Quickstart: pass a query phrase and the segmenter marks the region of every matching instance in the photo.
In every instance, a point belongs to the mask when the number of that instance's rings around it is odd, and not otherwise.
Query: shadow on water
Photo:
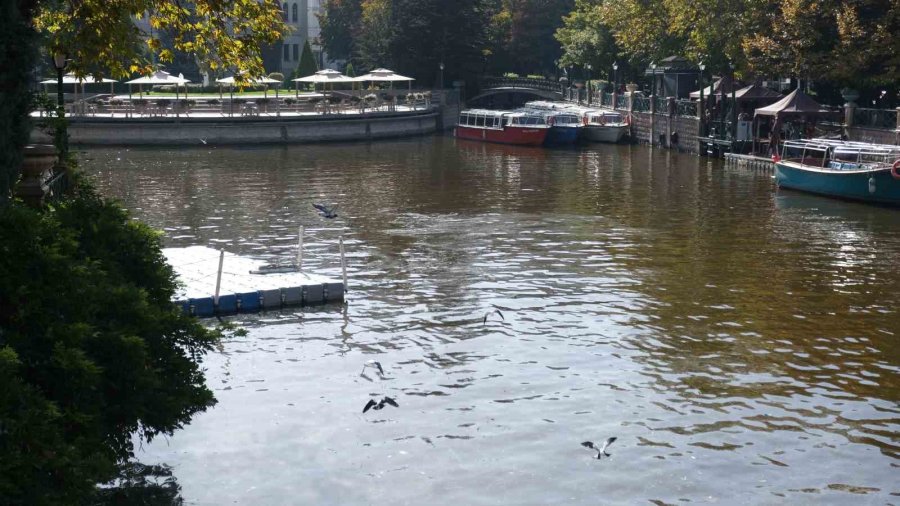
[[[93,506],[182,506],[184,501],[180,494],[181,488],[176,479],[170,466],[164,464],[152,465],[146,465],[135,461],[131,461],[122,466],[119,477],[110,483],[98,487],[95,497],[87,503]]]

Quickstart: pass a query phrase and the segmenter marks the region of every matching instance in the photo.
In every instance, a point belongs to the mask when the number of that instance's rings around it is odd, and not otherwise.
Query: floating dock
[[[187,313],[199,317],[275,310],[285,307],[311,305],[343,301],[346,287],[344,282],[290,268],[264,274],[265,267],[261,261],[202,246],[184,248],[165,248],[163,252],[182,285],[173,302]]]
[[[741,168],[745,168],[769,171],[774,171],[775,165],[771,158],[767,158],[758,156],[730,153],[725,153],[724,155],[726,166]]]

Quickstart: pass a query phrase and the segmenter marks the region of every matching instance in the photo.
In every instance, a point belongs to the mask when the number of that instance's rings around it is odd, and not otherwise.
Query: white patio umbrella
[[[262,84],[266,85],[263,95],[267,97],[268,84],[283,83],[281,81],[265,76],[260,78],[244,78],[245,82],[252,85]],[[233,87],[236,82],[235,76],[232,76],[224,78],[218,79],[215,81],[221,85],[228,85]],[[276,99],[278,91],[276,87]]]
[[[405,81],[409,82],[409,88],[411,92],[411,83],[416,79],[400,75],[391,70],[382,68],[377,68],[362,76],[355,78],[358,81],[389,82],[392,89],[393,82],[398,82]]]
[[[291,80],[297,83],[302,82],[318,84],[319,83],[350,83],[358,81],[358,78],[353,78],[346,76],[335,70],[331,69],[325,69],[308,76],[298,78]],[[299,89],[297,89],[297,95],[299,95]]]
[[[267,97],[268,84],[279,83],[282,82],[265,76],[258,78],[249,78],[245,77],[243,80],[249,84],[265,84],[264,93],[264,97]],[[221,85],[229,85],[230,93],[230,99],[233,104],[233,89],[234,85],[237,81],[233,75],[228,77],[215,80],[220,86],[221,91]],[[278,88],[276,88],[276,108],[278,108]],[[241,72],[240,75],[245,75],[245,72]],[[232,108],[232,114],[233,112],[233,106]],[[278,112],[280,115],[280,110]]]
[[[81,85],[83,95],[85,92],[83,87],[87,84],[110,83],[110,87],[111,95],[114,94],[113,84],[119,82],[115,80],[105,78],[99,79],[93,76],[87,76],[83,78],[77,78],[74,74],[70,73],[63,76],[63,85],[70,84],[74,84],[76,100],[77,103],[78,85]],[[39,82],[45,86],[45,93],[47,90],[47,85],[54,84],[58,84],[56,77]]]
[[[174,84],[176,87],[176,100],[178,97],[178,87],[191,82],[183,77],[183,75],[176,77],[162,70],[157,70],[157,71],[147,76],[143,76],[125,83],[129,85],[129,99],[131,99],[131,85],[138,83],[141,97],[142,99],[142,86],[145,84]]]

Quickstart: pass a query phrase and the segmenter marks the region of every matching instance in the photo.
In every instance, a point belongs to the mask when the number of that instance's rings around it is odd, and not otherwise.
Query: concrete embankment
[[[68,128],[71,145],[195,145],[203,143],[213,145],[242,144],[284,144],[341,141],[361,141],[423,135],[447,129],[448,119],[455,120],[459,106],[446,106],[411,112],[294,116],[230,117],[132,118],[89,117],[72,118]],[[32,136],[33,142],[52,142],[46,133],[36,129]]]

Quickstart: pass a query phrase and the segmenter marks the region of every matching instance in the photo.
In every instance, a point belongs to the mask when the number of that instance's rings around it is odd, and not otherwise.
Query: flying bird
[[[373,399],[369,399],[364,408],[363,409],[363,413],[366,413],[369,409],[380,410],[384,408],[386,404],[388,404],[395,407],[399,407],[399,404],[392,398],[385,396],[383,399],[377,402]]]
[[[371,367],[376,368],[379,372],[381,376],[384,376],[384,371],[382,366],[379,361],[373,360],[368,360],[364,365],[361,374],[363,374],[363,373],[367,367]]]
[[[338,217],[334,207],[327,206],[323,204],[313,203],[312,206],[319,212],[320,216],[330,219]]]
[[[607,457],[612,456],[606,452],[607,447],[617,440],[617,437],[610,437],[605,440],[602,445],[598,448],[593,442],[589,441],[582,442],[581,445],[587,448],[599,451],[596,458],[601,459],[603,455]]]
[[[497,309],[492,310],[494,311],[490,311],[484,315],[483,324],[486,324],[488,317],[495,313],[499,315],[501,319],[505,321],[505,319],[502,313]]]

